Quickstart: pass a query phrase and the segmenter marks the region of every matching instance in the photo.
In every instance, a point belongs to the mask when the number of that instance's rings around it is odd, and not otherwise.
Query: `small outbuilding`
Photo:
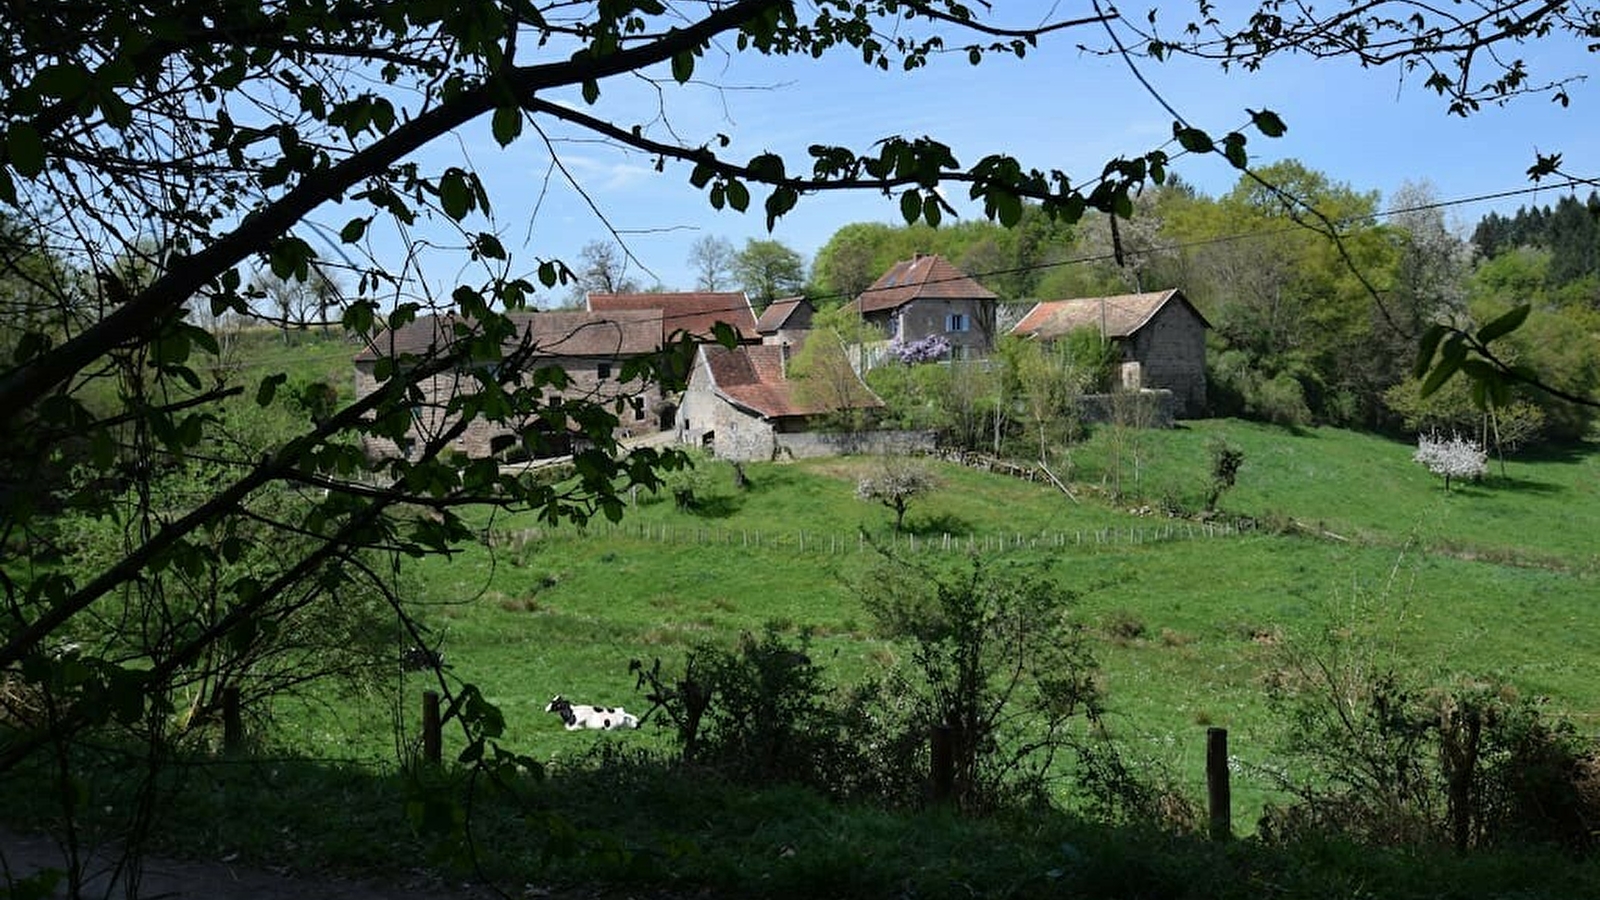
[[[837,360],[829,358],[826,371],[847,380],[845,384],[829,383],[805,390],[790,376],[791,344],[765,344],[739,346],[703,345],[699,348],[683,397],[677,424],[680,442],[704,447],[720,458],[745,461],[834,454],[851,450],[849,434],[825,430],[830,416],[850,410],[870,410],[884,404],[855,374],[840,349]]]
[[[1177,417],[1196,418],[1205,414],[1207,402],[1205,331],[1212,327],[1178,288],[1164,291],[1039,302],[1010,330],[1013,334],[1048,341],[1058,339],[1077,329],[1094,328],[1117,346],[1120,354],[1122,387],[1129,389],[1165,389],[1172,392]]]

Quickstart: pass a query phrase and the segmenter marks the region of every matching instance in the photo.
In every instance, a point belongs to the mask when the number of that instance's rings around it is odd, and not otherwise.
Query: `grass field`
[[[787,634],[812,633],[812,655],[842,684],[877,671],[901,650],[875,636],[856,589],[878,558],[874,541],[912,560],[958,565],[969,555],[1045,574],[1060,587],[1064,604],[1095,632],[1114,732],[1134,754],[1158,761],[1199,797],[1206,727],[1227,727],[1243,764],[1234,792],[1246,826],[1272,789],[1250,764],[1270,762],[1281,727],[1267,707],[1265,685],[1286,651],[1334,627],[1359,635],[1374,657],[1439,680],[1454,676],[1501,679],[1592,733],[1600,719],[1600,691],[1590,667],[1600,655],[1600,617],[1596,617],[1597,458],[1574,453],[1508,464],[1483,483],[1446,491],[1398,442],[1333,430],[1294,431],[1220,420],[1146,436],[1137,497],[1111,504],[1099,486],[1105,448],[1093,440],[1076,452],[1077,501],[1048,486],[936,463],[941,488],[911,504],[905,535],[893,535],[891,511],[854,499],[854,478],[878,463],[858,458],[747,466],[749,487],[736,491],[729,465],[710,461],[696,510],[680,510],[669,500],[639,496],[621,523],[550,529],[528,517],[500,515],[477,522],[487,539],[449,560],[419,560],[408,573],[426,622],[441,634],[453,676],[476,684],[506,711],[511,742],[540,758],[557,760],[587,751],[593,738],[566,734],[541,708],[552,694],[633,708],[642,703],[627,668],[630,659],[677,661],[697,641],[729,641],[773,623]],[[289,743],[326,753],[332,744],[360,757],[393,755],[387,703],[373,703],[365,726],[352,732],[339,726],[362,716],[349,708],[284,718]],[[1223,513],[1254,525],[1239,533],[1147,512],[1160,499],[1197,507],[1207,479],[1209,443],[1221,438],[1245,451],[1237,488],[1222,498]],[[634,740],[653,747],[665,740],[648,729]],[[419,683],[392,700],[408,709]]]

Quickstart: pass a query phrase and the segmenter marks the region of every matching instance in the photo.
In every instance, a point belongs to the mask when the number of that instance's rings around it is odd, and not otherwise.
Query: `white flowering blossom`
[[[1435,435],[1419,435],[1418,448],[1413,457],[1414,461],[1422,464],[1435,474],[1444,477],[1445,489],[1449,490],[1452,477],[1477,479],[1487,471],[1487,453],[1477,442],[1454,435],[1447,439],[1442,439]]]

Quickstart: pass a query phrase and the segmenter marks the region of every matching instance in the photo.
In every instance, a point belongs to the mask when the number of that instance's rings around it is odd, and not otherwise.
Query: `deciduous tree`
[[[734,257],[732,264],[733,274],[758,312],[777,300],[799,294],[805,285],[805,264],[802,255],[778,241],[750,239]]]

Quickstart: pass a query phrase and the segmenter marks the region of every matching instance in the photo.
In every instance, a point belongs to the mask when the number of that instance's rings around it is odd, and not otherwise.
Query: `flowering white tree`
[[[1414,461],[1422,464],[1435,474],[1444,477],[1446,492],[1450,490],[1451,478],[1480,478],[1487,470],[1487,452],[1476,442],[1453,434],[1449,439],[1441,439],[1435,435],[1419,435],[1418,448],[1413,457]]]
[[[902,531],[906,509],[913,498],[936,489],[940,485],[935,476],[922,465],[898,457],[885,457],[878,472],[861,476],[858,480],[856,491],[857,498],[864,501],[876,501],[896,512],[895,528],[896,532]]]

